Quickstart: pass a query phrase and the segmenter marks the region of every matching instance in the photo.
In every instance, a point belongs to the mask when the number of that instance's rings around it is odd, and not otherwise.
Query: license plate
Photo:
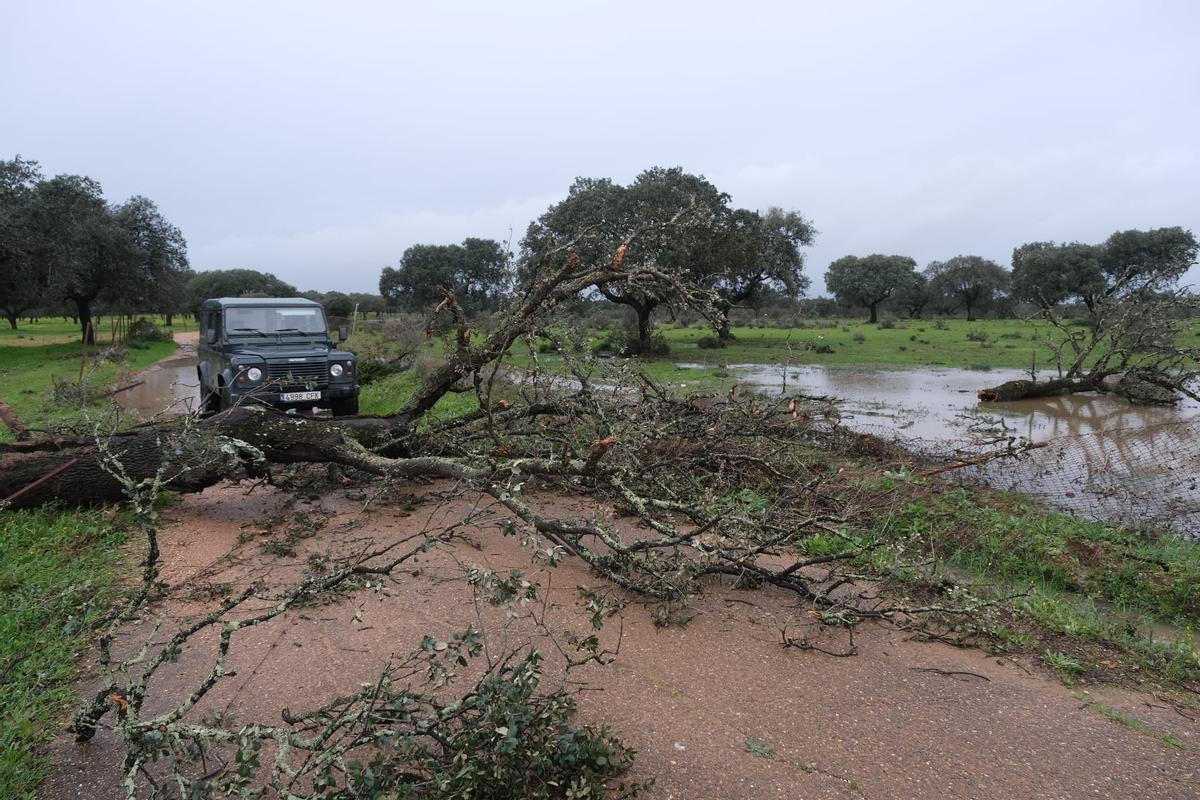
[[[313,401],[321,399],[321,391],[305,391],[303,392],[291,392],[281,393],[280,398],[282,402]]]

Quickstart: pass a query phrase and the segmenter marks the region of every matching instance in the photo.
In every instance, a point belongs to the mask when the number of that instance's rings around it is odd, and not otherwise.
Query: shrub
[[[153,322],[146,318],[138,318],[129,325],[127,336],[130,341],[153,342],[161,342],[172,341],[172,334],[161,329]]]
[[[860,344],[864,342],[866,337],[862,332],[856,332],[853,337],[854,341]]]
[[[1010,332],[1002,334],[998,337],[1001,339],[1022,339],[1023,337],[1022,333],[1018,331],[1014,332]]]
[[[699,338],[696,343],[698,348],[703,349],[719,349],[727,347],[726,341],[716,336],[709,335]]]
[[[944,319],[936,319],[934,325],[937,330],[948,330],[949,326]]]
[[[886,330],[895,329],[897,326],[896,320],[889,318],[883,320],[878,324],[878,328],[882,330]]]
[[[652,356],[665,355],[670,352],[670,347],[661,332],[654,332],[645,347],[641,346],[635,330],[631,328],[611,328],[603,332],[592,348],[594,353],[610,353],[621,356],[634,356],[645,355]]]
[[[984,330],[980,329],[976,329],[967,332],[966,337],[969,341],[980,342],[986,342],[989,338],[989,334]]]

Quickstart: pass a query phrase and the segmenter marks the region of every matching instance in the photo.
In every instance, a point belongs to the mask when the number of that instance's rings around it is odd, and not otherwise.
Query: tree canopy
[[[945,299],[947,306],[954,308],[961,307],[965,309],[968,321],[974,321],[976,312],[982,307],[991,303],[1009,287],[1009,274],[1004,268],[992,261],[975,255],[958,255],[943,262],[934,261],[924,270],[931,292]]]
[[[278,278],[273,274],[245,268],[220,270],[208,270],[195,273],[188,282],[187,292],[194,309],[205,299],[221,297],[243,297],[248,296],[271,297],[285,297],[298,295],[296,287]]]
[[[711,267],[711,273],[694,272],[696,278],[715,292],[719,299],[721,312],[720,333],[724,339],[729,334],[729,311],[742,303],[753,300],[768,289],[793,300],[807,292],[810,282],[803,271],[804,257],[800,249],[813,243],[816,232],[811,223],[796,212],[773,207],[763,213],[738,208],[728,213],[716,230],[716,259],[700,262],[696,268]]]
[[[654,167],[639,174],[629,185],[620,185],[607,178],[576,178],[565,199],[554,205],[530,225],[522,242],[522,276],[530,286],[541,277],[531,274],[533,255],[561,246],[571,250],[581,259],[616,258],[624,265],[654,265],[688,276],[695,283],[713,291],[718,301],[722,336],[728,333],[728,311],[767,287],[795,298],[808,289],[800,248],[812,243],[816,230],[797,212],[773,208],[764,213],[730,207],[730,198],[702,176],[688,173],[679,167]],[[644,350],[649,342],[652,311],[674,299],[636,284],[599,285],[595,291],[607,300],[631,308],[637,317],[638,348]],[[628,232],[660,229],[686,213],[692,223],[672,227],[672,236],[642,236],[627,244]]]
[[[0,287],[4,287],[5,312],[14,327],[17,314],[28,308],[47,305],[50,299],[69,301],[75,308],[85,339],[95,338],[91,322],[92,306],[100,299],[115,308],[158,306],[167,303],[166,294],[179,286],[178,278],[187,268],[186,243],[179,229],[172,225],[149,198],[136,196],[118,205],[105,200],[99,182],[83,176],[63,175],[43,180],[35,162],[17,159],[0,163]]]
[[[0,161],[0,309],[15,330],[20,314],[44,302],[43,288],[39,283],[34,264],[35,248],[30,235],[31,200],[41,176],[37,163],[17,157],[11,161]]]
[[[1035,303],[1044,309],[1072,300],[1081,301],[1092,311],[1100,298],[1147,290],[1160,290],[1174,284],[1197,259],[1197,242],[1191,231],[1176,226],[1147,230],[1133,229],[1114,233],[1102,244],[1035,242],[1022,245],[1014,250],[1012,262],[1013,292],[1021,299]]]
[[[403,253],[398,268],[384,267],[380,279],[380,292],[389,306],[415,311],[431,308],[443,299],[440,286],[455,293],[456,298],[464,308],[474,310],[494,308],[504,297],[511,283],[510,255],[501,243],[491,239],[467,238],[460,244],[441,245],[419,244],[411,246]]]
[[[916,262],[908,256],[874,254],[863,257],[849,255],[832,262],[825,275],[826,288],[841,302],[851,306],[868,308],[870,314],[869,321],[873,323],[878,319],[877,311],[879,304],[891,297],[898,291],[919,281],[916,271]]]

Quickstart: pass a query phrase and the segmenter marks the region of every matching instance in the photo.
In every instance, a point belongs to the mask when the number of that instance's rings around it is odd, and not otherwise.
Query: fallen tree
[[[1200,400],[1195,387],[1200,361],[1200,347],[1188,344],[1190,329],[1200,317],[1200,297],[1175,285],[1196,259],[1197,245],[1190,232],[1174,229],[1118,232],[1101,246],[1033,244],[1018,249],[1014,256],[1014,279],[1019,294],[1039,305],[1039,316],[1058,337],[1050,342],[1058,375],[1050,380],[1038,380],[1032,367],[1030,379],[1012,381],[977,392],[983,402],[1002,402],[1084,392],[1112,392],[1140,404],[1166,404],[1187,397]],[[1083,315],[1079,320],[1068,316],[1059,303],[1074,296]],[[1092,255],[1080,260],[1080,250]],[[1063,265],[1073,265],[1074,273]]]
[[[546,740],[570,736],[616,763],[592,776],[597,786],[629,761],[618,740],[566,726],[563,698],[536,693],[536,668],[503,660],[455,702],[407,686],[408,679],[461,654],[442,641],[395,665],[362,691],[274,723],[212,723],[195,719],[198,705],[226,676],[226,654],[240,630],[270,622],[326,591],[353,584],[356,577],[391,575],[416,555],[452,536],[452,528],[428,532],[396,549],[373,550],[281,592],[255,584],[220,600],[217,607],[122,661],[109,650],[124,625],[148,609],[159,584],[154,500],[160,490],[195,491],[228,479],[268,477],[279,465],[333,464],[374,492],[408,481],[449,478],[456,494],[475,493],[494,499],[501,534],[519,536],[539,563],[577,558],[613,585],[655,602],[665,625],[679,619],[674,610],[707,583],[725,581],[744,588],[772,585],[802,599],[810,619],[843,631],[866,619],[886,619],[962,642],[987,627],[993,605],[943,577],[918,591],[910,580],[903,601],[885,597],[863,574],[865,557],[890,544],[876,511],[889,493],[839,469],[839,455],[896,457],[896,452],[782,399],[678,398],[631,374],[598,385],[579,364],[567,392],[535,383],[502,389],[502,359],[510,349],[544,335],[560,347],[571,363],[572,337],[555,323],[559,306],[599,284],[638,285],[710,314],[713,296],[650,264],[626,267],[620,256],[635,237],[670,236],[676,226],[707,224],[690,206],[665,225],[634,231],[618,241],[606,241],[612,257],[586,265],[577,254],[580,237],[551,245],[534,266],[520,295],[487,335],[476,335],[451,292],[436,310],[455,319],[449,357],[395,413],[379,417],[305,419],[247,405],[203,419],[188,415],[119,430],[68,431],[0,445],[0,495],[9,508],[130,500],[148,542],[141,587],[108,626],[100,641],[103,688],[75,715],[74,732],[85,741],[110,719],[126,750],[124,769],[128,796],[160,796],[187,788],[193,797],[220,796],[263,779],[290,797],[347,796],[359,778],[349,766],[356,755],[381,745],[382,761],[372,762],[390,790],[460,772],[458,755],[469,752],[473,763],[494,755],[496,693],[530,685],[528,694],[507,695],[517,712],[538,716]],[[155,672],[204,632],[216,636],[211,668],[182,702],[159,714],[144,700]],[[430,420],[436,403],[451,392],[474,392],[475,409],[448,419]],[[538,502],[536,487],[581,498],[590,511],[546,513]],[[585,636],[571,659],[604,660],[605,652],[594,636]],[[583,770],[574,761],[549,774],[547,783],[577,779]],[[784,632],[784,646],[820,649]],[[616,393],[613,385],[637,385],[635,393]],[[214,768],[203,759],[214,751],[219,755]],[[630,519],[619,525],[609,510]]]
[[[1047,380],[1038,380],[1035,375],[978,391],[978,398],[986,402],[1002,402],[1084,392],[1113,393],[1140,404],[1170,404],[1184,397],[1200,400],[1195,383],[1200,375],[1200,347],[1186,343],[1200,307],[1200,298],[1187,291],[1157,292],[1145,289],[1111,297],[1096,298],[1084,321],[1065,319],[1052,308],[1044,309],[1041,316],[1060,337],[1052,343],[1059,375]]]

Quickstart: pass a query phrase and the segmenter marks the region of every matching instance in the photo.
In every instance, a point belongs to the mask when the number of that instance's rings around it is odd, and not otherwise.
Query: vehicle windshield
[[[249,336],[266,335],[280,333],[285,334],[310,336],[319,335],[324,336],[328,334],[323,309],[311,307],[232,307],[225,310],[225,329],[228,334],[236,336],[243,335]]]

